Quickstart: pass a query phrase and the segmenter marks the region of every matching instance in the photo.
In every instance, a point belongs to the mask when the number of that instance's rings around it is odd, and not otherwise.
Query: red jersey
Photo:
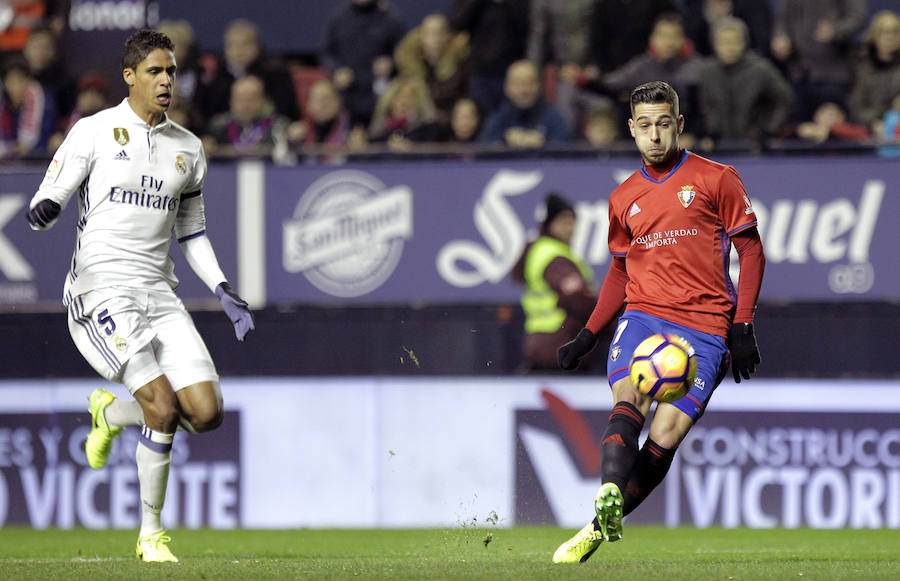
[[[664,174],[645,165],[611,193],[609,209],[609,248],[612,255],[625,257],[629,281],[626,287],[626,310],[635,309],[704,332],[727,337],[736,301],[736,293],[729,276],[730,236],[757,224],[756,217],[742,182],[733,167],[717,163],[684,150],[679,161]]]

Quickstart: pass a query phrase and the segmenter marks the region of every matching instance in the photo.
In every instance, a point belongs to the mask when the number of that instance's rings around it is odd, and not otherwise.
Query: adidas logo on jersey
[[[118,160],[129,161],[130,159],[125,150],[123,148],[113,159]]]
[[[641,212],[641,208],[636,204],[638,203],[633,203],[629,213],[629,217],[632,217],[638,213]]]

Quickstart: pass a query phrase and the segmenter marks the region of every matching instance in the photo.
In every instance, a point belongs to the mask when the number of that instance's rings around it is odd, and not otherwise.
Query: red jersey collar
[[[656,183],[662,183],[674,174],[688,158],[689,154],[688,150],[681,150],[681,156],[674,156],[671,163],[664,166],[649,166],[642,162],[641,173],[648,179]]]

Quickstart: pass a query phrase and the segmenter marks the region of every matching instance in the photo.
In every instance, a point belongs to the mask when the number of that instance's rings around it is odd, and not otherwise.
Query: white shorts
[[[202,381],[218,382],[218,376],[210,355],[189,314],[174,292],[148,291],[117,287],[111,287],[88,292],[73,298],[69,306],[68,326],[75,345],[90,365],[102,376],[111,381],[125,384],[131,393],[157,377],[165,375],[175,391]],[[140,351],[132,366],[128,367],[129,362]]]

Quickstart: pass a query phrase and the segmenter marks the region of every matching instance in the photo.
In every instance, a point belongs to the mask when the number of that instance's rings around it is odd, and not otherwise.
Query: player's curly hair
[[[633,90],[630,97],[630,106],[632,117],[634,116],[634,109],[637,104],[669,103],[672,107],[676,119],[679,114],[679,98],[677,93],[673,87],[664,81],[652,81],[640,85]]]
[[[174,51],[174,44],[168,36],[160,32],[149,29],[141,29],[134,33],[126,40],[121,60],[123,70],[129,68],[136,69],[139,63],[143,61],[152,50],[161,49]]]

